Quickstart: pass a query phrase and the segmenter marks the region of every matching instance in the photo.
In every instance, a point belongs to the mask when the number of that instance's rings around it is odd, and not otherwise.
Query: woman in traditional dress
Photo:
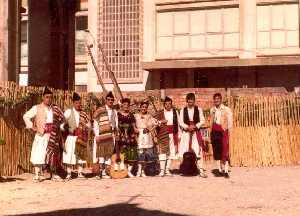
[[[140,112],[135,115],[136,123],[137,128],[139,132],[138,139],[138,171],[137,176],[140,177],[146,177],[145,171],[145,167],[146,163],[151,162],[155,158],[154,151],[154,143],[153,141],[154,137],[153,133],[155,128],[159,125],[159,121],[152,116],[148,113],[148,109],[149,103],[145,101],[141,103],[140,108]]]
[[[138,156],[137,153],[137,149],[136,132],[138,132],[136,128],[134,115],[130,112],[130,99],[128,98],[124,98],[121,102],[121,109],[118,113],[118,121],[119,139],[118,144],[121,150],[121,152],[125,154],[125,162],[128,166],[128,175],[130,178],[135,176],[131,173],[133,166],[137,161]]]

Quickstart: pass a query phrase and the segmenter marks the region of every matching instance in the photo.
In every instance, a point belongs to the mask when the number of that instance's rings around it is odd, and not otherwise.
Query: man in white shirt
[[[78,164],[78,178],[84,178],[82,173],[83,169],[83,164],[86,163],[87,155],[88,132],[90,127],[91,127],[89,118],[87,114],[81,109],[81,100],[80,96],[76,93],[74,93],[72,98],[73,106],[65,111],[64,115],[66,120],[67,124],[61,125],[61,128],[67,132],[67,137],[65,143],[65,151],[63,154],[63,163],[67,165],[67,174],[66,181],[71,179],[72,166]]]
[[[179,156],[182,157],[185,152],[192,151],[195,153],[198,160],[197,165],[200,172],[199,176],[203,178],[207,178],[206,174],[203,167],[204,163],[203,153],[204,147],[204,142],[202,136],[200,132],[200,127],[204,125],[205,120],[202,109],[195,105],[195,93],[189,93],[186,98],[187,106],[181,110],[180,115],[180,125],[183,129],[180,142],[179,149]]]
[[[162,177],[166,175],[171,175],[170,170],[171,164],[173,160],[177,159],[179,140],[180,135],[179,118],[178,112],[176,110],[173,106],[171,97],[166,97],[164,101],[164,109],[158,113],[158,117],[157,117],[160,122],[160,126],[158,130],[158,135],[157,133],[159,152],[160,168],[161,170],[159,175]]]
[[[99,164],[100,168],[100,174],[99,179],[104,178],[110,178],[106,172],[106,166],[110,165],[111,163],[110,159],[114,151],[115,143],[115,134],[117,130],[118,121],[116,109],[113,108],[114,102],[114,97],[111,91],[106,95],[105,102],[105,107],[101,107],[96,110],[94,114],[94,128],[95,138],[93,148],[93,161],[94,165]]]
[[[54,117],[57,123],[62,121],[60,114],[61,110],[56,106],[52,104],[52,92],[46,87],[44,90],[42,98],[42,103],[34,106],[28,111],[23,115],[23,119],[26,125],[26,128],[30,129],[36,133],[34,140],[32,145],[31,156],[30,160],[34,167],[35,175],[33,179],[35,181],[41,181],[41,169],[43,165],[47,164],[52,168],[56,169],[60,162],[59,151],[59,143],[50,142],[50,136],[53,135],[53,130],[56,130],[56,126],[58,126],[54,124]],[[54,175],[52,180],[60,180],[60,177],[58,175]],[[51,170],[55,173],[56,173],[56,170]],[[55,137],[52,139],[55,141]],[[49,149],[49,144],[51,145]],[[34,122],[31,120],[34,119]]]
[[[211,131],[211,143],[212,141],[214,159],[217,161],[218,167],[218,173],[214,174],[217,176],[224,176],[225,178],[229,178],[228,169],[229,171],[229,131],[232,127],[233,123],[233,118],[231,109],[222,103],[222,96],[219,92],[213,95],[214,104],[214,108],[213,106],[210,111],[211,117],[211,124],[212,122]]]

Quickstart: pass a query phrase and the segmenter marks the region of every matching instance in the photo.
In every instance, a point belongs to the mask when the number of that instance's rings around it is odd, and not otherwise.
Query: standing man
[[[60,124],[62,124],[64,120],[63,114],[59,107],[53,104],[52,103],[52,93],[46,86],[42,95],[42,103],[34,106],[28,111],[24,114],[23,118],[27,128],[33,130],[36,134],[32,146],[31,156],[30,160],[34,167],[35,175],[33,179],[35,181],[41,181],[41,170],[42,166],[46,164],[49,166],[52,178],[52,180],[58,180],[62,179],[57,175],[58,168],[62,167],[61,166],[61,160],[62,146],[60,132]],[[35,119],[33,123],[32,121],[33,117]]]
[[[205,119],[201,108],[195,105],[195,93],[188,93],[186,97],[187,106],[182,109],[180,113],[180,125],[183,129],[183,130],[179,147],[179,154],[181,158],[185,152],[192,151],[196,154],[197,158],[197,166],[200,171],[199,176],[203,178],[207,178],[206,174],[203,167],[204,160],[203,156],[204,144],[200,131],[200,127],[205,123]]]
[[[164,101],[164,108],[158,115],[158,119],[161,124],[158,130],[158,135],[157,133],[158,141],[159,152],[160,168],[161,170],[159,175],[162,177],[166,175],[171,176],[170,170],[171,164],[173,160],[177,159],[178,149],[180,130],[178,121],[179,117],[178,113],[174,107],[173,108],[172,99],[167,96]]]
[[[213,95],[214,106],[210,111],[212,124],[211,129],[211,141],[213,149],[213,154],[214,158],[217,162],[218,168],[219,173],[215,174],[218,176],[224,176],[225,178],[229,178],[228,169],[229,171],[229,131],[233,125],[233,118],[231,109],[222,103],[222,96],[219,92]]]
[[[67,138],[65,142],[65,151],[63,154],[63,163],[67,165],[67,175],[66,180],[71,180],[72,166],[78,164],[78,178],[84,178],[82,173],[83,169],[83,164],[86,163],[87,157],[87,152],[88,136],[89,128],[91,127],[90,120],[87,114],[81,108],[81,100],[80,96],[75,92],[72,99],[73,103],[73,107],[65,111],[64,115],[67,123],[62,125],[62,129],[68,133]]]
[[[107,175],[106,170],[111,163],[110,159],[114,151],[115,143],[115,135],[117,131],[118,120],[117,115],[117,111],[113,108],[114,100],[115,100],[111,91],[106,95],[105,102],[105,106],[97,109],[94,114],[94,129],[95,137],[93,149],[93,164],[99,163],[100,168],[100,172],[98,177],[99,179],[104,178],[111,178]]]

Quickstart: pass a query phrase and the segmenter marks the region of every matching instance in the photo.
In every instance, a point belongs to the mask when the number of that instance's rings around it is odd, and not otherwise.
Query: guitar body
[[[119,155],[119,158],[117,154],[113,154],[111,158],[110,174],[111,178],[115,179],[119,179],[126,178],[128,174],[127,164],[126,166],[125,161],[125,155],[121,153]],[[124,169],[121,169],[121,164],[125,165],[124,166]],[[115,169],[116,165],[118,168],[119,169]]]

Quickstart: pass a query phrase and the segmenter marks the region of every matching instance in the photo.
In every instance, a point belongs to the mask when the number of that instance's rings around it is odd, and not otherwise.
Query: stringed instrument
[[[120,179],[125,178],[129,175],[128,174],[127,164],[125,164],[125,156],[124,154],[120,152],[120,148],[117,139],[116,142],[116,153],[112,155],[111,159],[111,163],[110,170],[109,172],[112,179]]]

